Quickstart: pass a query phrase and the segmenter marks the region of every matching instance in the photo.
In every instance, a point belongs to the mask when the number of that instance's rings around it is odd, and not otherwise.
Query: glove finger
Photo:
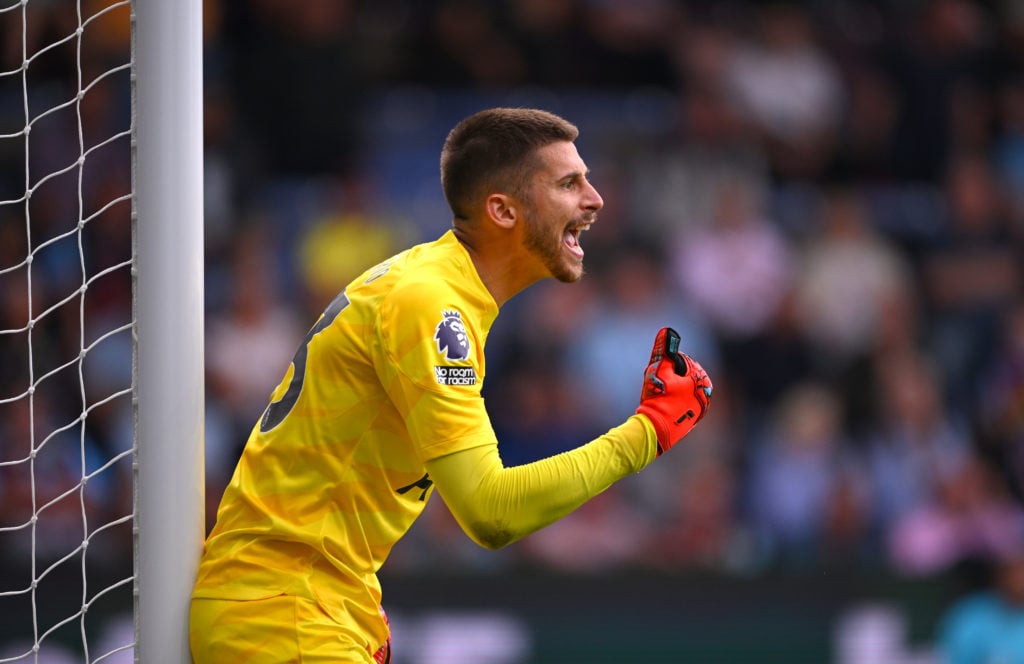
[[[689,368],[691,379],[694,385],[695,394],[700,402],[704,411],[709,407],[711,398],[713,393],[713,384],[709,376],[700,364],[688,356],[684,355],[685,361]]]
[[[671,350],[678,347],[679,334],[668,327],[663,327],[657,334],[653,346],[649,363],[645,370],[643,387],[641,394],[641,401],[654,395],[664,393],[666,389],[665,377],[661,376],[663,364],[666,356],[675,358],[669,354]]]
[[[665,335],[665,355],[678,355],[681,338],[679,334],[675,330],[670,327],[664,327],[663,331]]]
[[[687,376],[687,366],[679,349],[681,338],[679,334],[671,327],[664,327],[659,332],[656,338],[654,348],[652,352],[651,363],[653,365],[666,358],[671,360],[673,368],[676,374],[680,376]]]
[[[665,357],[677,353],[680,340],[678,333],[669,327],[663,327],[657,334],[653,346],[650,360],[650,364],[655,364],[661,361]]]

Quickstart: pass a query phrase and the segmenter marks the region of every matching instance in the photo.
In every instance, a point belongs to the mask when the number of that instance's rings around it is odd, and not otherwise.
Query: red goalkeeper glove
[[[640,404],[636,412],[649,417],[658,436],[658,457],[688,434],[706,413],[709,407],[713,388],[712,383],[705,370],[695,361],[686,355],[678,352],[680,337],[676,330],[666,327],[657,332],[649,364],[645,371]]]

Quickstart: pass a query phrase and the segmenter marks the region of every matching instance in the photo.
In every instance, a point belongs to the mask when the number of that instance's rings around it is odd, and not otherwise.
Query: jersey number
[[[289,413],[297,401],[301,392],[304,380],[308,350],[308,346],[314,336],[328,327],[336,318],[340,312],[351,303],[343,290],[328,307],[314,326],[310,329],[292,360],[293,372],[291,380],[285,393],[279,400],[271,402],[265,411],[260,423],[260,432],[265,433],[271,430],[281,423]]]

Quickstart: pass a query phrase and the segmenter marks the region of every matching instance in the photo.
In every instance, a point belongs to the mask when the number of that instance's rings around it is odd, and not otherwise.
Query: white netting
[[[128,0],[0,0],[0,662],[108,662],[132,660],[132,411],[130,10]]]

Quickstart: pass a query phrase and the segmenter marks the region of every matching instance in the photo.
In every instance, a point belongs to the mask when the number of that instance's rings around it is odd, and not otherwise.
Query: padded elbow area
[[[495,498],[503,493],[503,483],[499,479],[504,471],[496,447],[479,446],[427,462],[427,469],[457,522],[468,537],[475,543],[485,549],[494,550],[502,548],[522,537],[526,533],[515,530],[507,517],[508,507]]]
[[[501,522],[490,522],[478,521],[470,525],[469,530],[474,541],[482,547],[491,550],[496,550],[504,547],[513,542],[518,538],[508,526],[509,525]]]

